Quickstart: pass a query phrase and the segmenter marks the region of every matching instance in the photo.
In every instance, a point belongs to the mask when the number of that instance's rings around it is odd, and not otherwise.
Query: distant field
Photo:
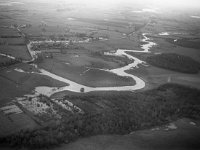
[[[0,112],[1,125],[0,126],[0,137],[5,136],[18,132],[23,129],[31,130],[37,127],[39,126],[27,115],[25,113],[15,114],[14,113],[9,115],[6,115],[2,112]]]
[[[118,59],[115,57],[116,59],[102,55],[99,55],[99,52],[98,54],[92,53],[92,49],[90,54],[90,52],[85,52],[81,50],[72,50],[64,54],[54,54],[53,58],[61,63],[68,65],[68,66],[81,67],[97,68],[106,69],[116,68],[121,64],[123,63],[123,60]]]
[[[16,46],[6,45],[1,45],[0,48],[0,52],[2,53],[11,55],[15,57],[20,58],[27,60],[30,60],[31,58],[31,57],[28,51],[26,46],[22,46],[14,45]]]
[[[158,45],[154,47],[153,47],[151,51],[155,53],[176,53],[176,54],[188,56],[197,61],[200,62],[200,51],[197,49],[184,47],[177,45],[176,45],[173,43],[168,42],[164,39],[166,38],[155,38],[154,36],[153,40],[154,38],[155,43],[159,44]]]
[[[83,47],[87,50],[89,50],[93,52],[98,51],[107,51],[114,50],[114,48],[113,47],[108,45],[107,43],[98,41],[95,41],[91,43],[80,43],[79,45]]]
[[[33,72],[37,72],[39,71],[32,66],[27,64],[18,64],[16,65],[11,66],[7,69],[4,69],[0,71],[0,106],[1,106],[11,101],[16,97],[18,97],[23,96],[23,95],[28,93],[30,94],[35,87],[40,86],[47,86],[54,87],[54,86],[58,87],[67,86],[67,84],[65,83],[60,82],[49,77],[43,76],[37,74],[25,73],[21,73],[14,70],[15,68],[19,68],[25,71],[30,72],[35,71]]]
[[[198,73],[200,69],[200,63],[187,56],[175,54],[176,53],[163,53],[165,54],[160,54],[148,57],[147,57],[146,61],[150,64],[159,67],[176,71],[186,73]]]
[[[124,39],[116,39],[118,40],[114,39],[109,39],[111,40],[105,41],[104,42],[106,45],[111,47],[115,49],[120,49],[118,48],[125,49],[139,49],[139,44],[137,42],[139,41],[135,41]]]
[[[123,77],[121,77],[114,74],[99,70],[95,69],[93,69],[89,71],[83,75],[83,81],[82,79],[83,83],[85,80],[85,84],[90,83],[90,85],[95,86],[93,87],[97,86],[99,87],[108,86],[117,86],[134,85],[135,83],[135,82],[132,78],[128,77],[129,78]]]
[[[23,33],[25,33],[32,36],[39,36],[43,35],[45,36],[52,35],[56,34],[54,35],[64,34],[65,32],[65,28],[61,26],[43,26],[37,25],[39,26],[33,26],[29,28],[22,29]]]
[[[188,74],[177,72],[175,71],[149,65],[148,67],[142,66],[141,66],[137,69],[132,69],[125,72],[127,72],[137,76],[144,80],[146,83],[146,85],[144,89],[141,90],[147,90],[158,87],[159,86],[162,84],[169,83],[176,83],[193,87],[200,89],[200,83],[199,74]]]
[[[19,32],[18,34],[17,30],[8,28],[0,28],[0,37],[13,36],[19,36]]]
[[[4,56],[0,56],[0,63],[2,63],[10,61],[10,59],[9,58]]]
[[[0,43],[7,43],[5,44],[12,45],[25,45],[25,40],[22,38],[1,38],[0,41]],[[3,44],[0,44],[1,45]]]
[[[165,40],[176,45],[189,48],[200,49],[200,45],[199,42],[200,44],[200,39],[196,38],[198,39],[186,39],[188,38],[179,39],[175,42],[174,43],[174,39],[169,39],[169,38]]]

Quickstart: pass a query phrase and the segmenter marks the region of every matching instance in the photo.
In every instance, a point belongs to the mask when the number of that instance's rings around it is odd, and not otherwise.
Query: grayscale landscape
[[[177,150],[200,150],[200,2],[196,0],[0,0],[0,149],[11,150],[47,149],[54,150]]]

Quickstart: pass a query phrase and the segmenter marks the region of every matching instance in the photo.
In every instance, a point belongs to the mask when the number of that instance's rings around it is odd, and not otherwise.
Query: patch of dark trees
[[[158,67],[175,71],[186,73],[194,74],[199,72],[200,68],[200,63],[194,60],[190,57],[173,53],[162,53],[164,54],[160,54],[147,57],[146,60],[148,63],[154,66]]]
[[[127,134],[135,130],[144,129],[165,124],[183,117],[187,117],[195,119],[200,119],[200,91],[196,89],[191,88],[175,84],[166,84],[155,89],[143,92],[134,93],[128,92],[124,94],[119,92],[111,94],[94,95],[85,93],[85,94],[65,96],[68,100],[78,100],[82,103],[84,103],[85,108],[81,108],[86,112],[83,114],[79,114],[63,115],[60,123],[53,127],[45,127],[45,128],[32,131],[23,131],[4,138],[0,138],[0,143],[15,147],[46,148],[58,145],[62,143],[68,143],[78,139],[78,138],[101,134]],[[107,107],[104,107],[101,112],[89,111],[96,105],[91,105],[100,103]]]

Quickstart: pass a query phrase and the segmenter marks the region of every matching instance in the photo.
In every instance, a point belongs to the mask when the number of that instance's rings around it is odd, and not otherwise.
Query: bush
[[[85,91],[83,87],[82,89],[81,87],[80,92],[84,93],[84,91]]]

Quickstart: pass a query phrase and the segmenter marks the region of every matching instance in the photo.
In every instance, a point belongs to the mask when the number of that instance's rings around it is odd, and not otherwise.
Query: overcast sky
[[[148,4],[146,3],[158,5],[164,7],[169,7],[190,8],[194,7],[195,8],[199,7],[200,9],[200,0],[36,0],[39,1],[44,1],[51,2],[49,1],[58,2],[63,1],[67,2],[78,3],[85,3],[92,6],[93,5],[97,6],[98,5],[112,5],[122,3],[127,3],[127,2],[131,3],[135,3],[135,2],[143,4]]]
[[[121,3],[121,4],[126,3],[138,3],[146,5],[147,4],[151,5],[155,5],[159,7],[166,7],[177,8],[175,7],[187,9],[188,8],[200,8],[200,0],[34,0],[34,2],[38,1],[39,2],[43,2],[52,3],[50,2],[57,3],[61,2],[80,3],[84,3],[92,7],[93,6],[109,6]],[[17,0],[12,0],[15,1],[19,1]],[[33,1],[31,0],[26,0],[29,1]]]

